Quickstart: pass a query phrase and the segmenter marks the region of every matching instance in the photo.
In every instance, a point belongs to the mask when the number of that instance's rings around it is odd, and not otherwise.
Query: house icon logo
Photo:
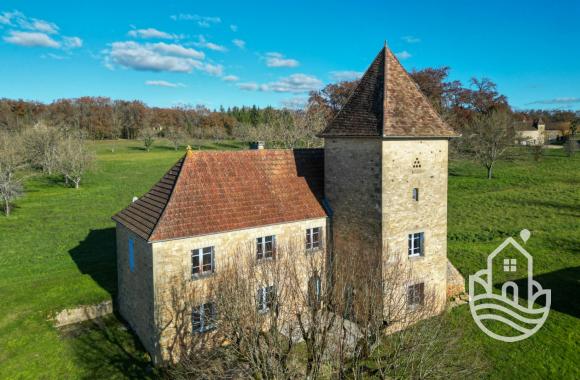
[[[469,294],[471,314],[479,328],[490,337],[505,342],[516,342],[530,337],[542,327],[549,313],[551,300],[551,293],[549,289],[544,290],[540,284],[533,279],[533,257],[516,241],[511,237],[506,240],[487,257],[487,268],[469,276]],[[515,281],[508,280],[501,286],[501,295],[493,293],[493,277],[494,271],[501,270],[507,278],[519,278],[520,287]],[[520,238],[526,243],[531,234],[525,229],[520,232]],[[527,303],[520,304],[519,298],[524,292],[527,297]],[[542,305],[542,307],[534,307],[535,303]]]

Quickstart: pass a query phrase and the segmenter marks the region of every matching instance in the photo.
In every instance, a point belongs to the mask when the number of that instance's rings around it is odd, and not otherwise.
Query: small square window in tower
[[[414,169],[419,169],[421,168],[421,164],[419,158],[417,157],[414,161],[412,167]]]

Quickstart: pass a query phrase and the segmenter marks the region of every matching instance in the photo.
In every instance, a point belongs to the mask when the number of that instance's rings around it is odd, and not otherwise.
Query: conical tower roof
[[[444,122],[389,48],[385,45],[371,64],[352,93],[344,106],[321,134],[322,137],[396,137],[402,138],[409,137],[455,137],[459,135]]]

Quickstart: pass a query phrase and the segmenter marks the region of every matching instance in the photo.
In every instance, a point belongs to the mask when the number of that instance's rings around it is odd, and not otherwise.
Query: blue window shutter
[[[129,264],[130,272],[134,272],[135,263],[134,260],[134,240],[131,238],[129,238]]]

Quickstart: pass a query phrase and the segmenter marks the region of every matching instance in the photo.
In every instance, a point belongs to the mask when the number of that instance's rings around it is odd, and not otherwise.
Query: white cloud
[[[216,24],[221,23],[221,17],[216,17],[202,16],[195,14],[179,14],[170,16],[171,19],[177,21],[177,20],[188,21],[196,21],[199,27],[203,27],[207,27],[206,28],[211,26],[211,24]]]
[[[22,12],[16,11],[11,12],[4,12],[0,14],[0,24],[6,25],[15,30],[10,30],[3,38],[6,42],[20,46],[33,47],[41,47],[69,49],[77,48],[82,46],[82,40],[78,37],[73,37],[59,36],[59,27],[54,23],[48,21],[27,17]]]
[[[161,31],[154,28],[148,28],[144,29],[137,29],[129,31],[128,35],[135,38],[150,39],[179,39],[180,36]]]
[[[222,78],[223,81],[232,82],[240,80],[238,79],[240,78],[234,75],[227,75]]]
[[[253,82],[248,82],[246,83],[239,83],[238,86],[240,89],[250,91],[257,91],[260,87],[257,83]]]
[[[150,86],[167,87],[171,88],[186,87],[183,83],[175,83],[167,81],[161,80],[150,80],[145,82],[146,85]]]
[[[43,20],[32,18],[26,17],[22,12],[16,11],[11,12],[3,12],[0,16],[0,24],[8,25],[22,29],[44,33],[49,34],[58,34],[59,27],[54,23]]]
[[[6,36],[3,38],[6,42],[17,45],[21,46],[32,47],[40,47],[59,48],[61,45],[45,33],[36,32],[32,32],[10,31],[8,36]]]
[[[234,24],[232,24],[231,23],[230,28],[233,32],[237,32],[238,30],[238,26]]]
[[[48,54],[42,54],[40,57],[44,59],[51,58],[49,59],[60,60],[64,60],[69,59],[69,57],[56,54],[50,53],[46,53]]]
[[[332,79],[336,81],[350,81],[355,80],[360,78],[363,74],[362,72],[354,71],[331,71],[330,74]]]
[[[266,65],[269,67],[297,67],[300,63],[294,59],[286,58],[280,53],[274,52],[270,52],[266,54]]]
[[[160,42],[153,44],[146,44],[144,45],[160,53],[178,56],[199,59],[205,59],[205,54],[197,50],[191,48],[187,48],[181,45],[177,44],[169,44]]]
[[[0,24],[7,25],[13,25],[12,22],[12,18],[16,17],[14,12],[5,12],[7,11],[0,13]]]
[[[299,93],[308,92],[313,90],[317,90],[322,86],[322,82],[316,77],[304,74],[294,74],[276,81],[264,84],[258,84],[254,82],[241,83],[237,85],[241,90],[256,91],[268,91],[284,93]]]
[[[50,34],[54,34],[58,33],[59,28],[56,24],[42,20],[32,19],[30,25],[30,29],[33,30]]]
[[[408,51],[404,50],[395,54],[399,59],[404,60],[412,57],[412,56]]]
[[[69,49],[82,47],[83,41],[78,37],[63,37],[62,39],[63,45],[64,47]]]
[[[285,99],[280,102],[281,104],[284,108],[295,109],[301,109],[305,107],[308,102],[308,98],[306,97],[292,97],[294,98]]]
[[[198,42],[194,43],[195,46],[209,49],[214,51],[225,52],[227,51],[227,47],[213,43],[206,40],[204,36],[200,35],[198,38]]]
[[[529,104],[527,105],[538,104],[548,105],[555,104],[569,104],[580,103],[580,97],[560,97],[556,98],[548,99],[534,101],[526,104]]]
[[[231,41],[234,42],[232,43],[241,49],[244,49],[245,47],[246,42],[240,39],[235,39]]]
[[[406,35],[408,36],[403,36],[401,39],[407,43],[414,44],[412,43],[417,43],[421,42],[421,39],[417,37],[410,35]]]
[[[112,42],[110,50],[106,51],[105,64],[109,67],[119,66],[141,71],[149,71],[190,72],[194,70],[199,70],[214,75],[221,75],[223,72],[223,66],[206,63],[200,61],[203,57],[202,53],[184,47],[180,45],[159,43],[155,44],[142,44],[132,41]]]

